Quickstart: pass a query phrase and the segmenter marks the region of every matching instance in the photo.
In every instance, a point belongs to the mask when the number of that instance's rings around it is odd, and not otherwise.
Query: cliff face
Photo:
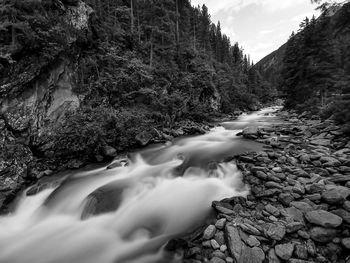
[[[39,173],[34,167],[36,149],[46,143],[44,139],[50,131],[51,124],[61,120],[67,111],[73,110],[79,107],[80,101],[77,94],[75,94],[77,59],[79,55],[79,47],[76,42],[80,39],[81,34],[86,35],[89,31],[89,17],[93,10],[81,1],[63,1],[52,1],[55,5],[55,14],[59,13],[60,24],[52,24],[52,28],[45,28],[49,32],[58,27],[64,28],[70,32],[64,42],[49,43],[50,39],[41,39],[48,42],[47,45],[54,45],[49,51],[42,48],[34,51],[26,50],[25,46],[18,43],[16,48],[2,49],[1,55],[3,68],[1,73],[6,77],[2,78],[0,84],[0,196],[0,208],[15,196],[16,192],[21,189],[22,185],[31,180],[41,176],[43,172]],[[22,54],[21,58],[15,60],[18,52]],[[46,173],[50,173],[47,167],[41,167]],[[45,15],[50,15],[51,9]],[[33,22],[32,28],[36,26]]]

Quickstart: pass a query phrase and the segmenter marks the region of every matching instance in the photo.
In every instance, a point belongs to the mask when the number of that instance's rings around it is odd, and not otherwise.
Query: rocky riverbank
[[[311,262],[350,262],[350,142],[343,134],[342,129],[330,120],[322,122],[316,119],[308,119],[303,115],[281,111],[278,115],[287,122],[267,127],[245,129],[241,134],[248,138],[266,143],[266,151],[236,156],[235,160],[243,175],[245,182],[250,185],[251,191],[247,198],[232,198],[213,202],[213,207],[217,214],[216,219],[186,238],[169,242],[168,249],[181,248],[185,253],[185,262],[199,262],[224,263],[236,262],[243,263],[252,262],[256,263],[263,262],[275,263],[282,262],[302,263]]]

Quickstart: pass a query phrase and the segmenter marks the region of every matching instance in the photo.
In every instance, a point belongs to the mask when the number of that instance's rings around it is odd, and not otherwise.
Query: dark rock
[[[311,229],[309,233],[310,233],[310,237],[315,241],[322,243],[326,243],[332,241],[335,236],[337,235],[338,231],[334,229],[325,228],[321,227],[315,227]]]
[[[151,141],[153,137],[152,133],[144,131],[145,132],[142,132],[136,135],[135,138],[136,142],[141,146],[145,146],[149,144]]]
[[[214,257],[212,258],[211,258],[209,262],[212,263],[226,263],[226,261],[218,257]]]
[[[304,226],[304,224],[300,222],[293,222],[286,225],[286,232],[289,233],[293,233],[303,228]]]
[[[278,198],[281,203],[286,206],[289,206],[290,204],[294,199],[294,198],[291,194],[287,193],[281,193]]]
[[[291,202],[290,205],[305,213],[309,211],[310,211],[314,210],[312,206],[310,204],[303,202]]]
[[[314,224],[319,225],[326,228],[335,228],[342,224],[342,218],[332,213],[322,210],[316,210],[314,211],[306,212],[305,217],[309,222]]]
[[[107,146],[102,147],[102,150],[101,148],[102,154],[106,157],[115,157],[116,151],[116,149],[112,147],[107,145]]]
[[[277,256],[275,252],[275,249],[273,248],[269,250],[268,255],[268,262],[271,263],[279,263],[281,262],[279,258]]]
[[[265,206],[265,210],[271,214],[275,216],[279,216],[280,215],[280,211],[275,207],[270,204],[269,204]]]
[[[344,203],[345,202],[345,198],[343,194],[336,188],[332,188],[334,189],[326,190],[322,193],[322,199],[329,204],[336,204],[340,205]],[[349,191],[350,193],[350,188]]]

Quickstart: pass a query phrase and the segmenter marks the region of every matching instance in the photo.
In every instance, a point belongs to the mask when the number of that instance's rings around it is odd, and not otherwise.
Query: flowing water
[[[70,174],[57,186],[48,187],[36,194],[27,196],[25,191],[13,212],[0,218],[0,263],[64,263],[169,262],[181,262],[181,254],[170,254],[165,252],[164,245],[173,238],[189,232],[204,223],[210,214],[212,201],[235,196],[246,196],[250,189],[241,182],[241,175],[234,163],[216,163],[226,157],[248,151],[260,151],[263,145],[235,136],[241,129],[247,126],[272,123],[275,117],[271,114],[279,108],[267,108],[258,112],[241,116],[235,121],[223,123],[204,135],[180,139],[165,145],[155,146],[131,155],[128,165],[122,165],[109,170],[104,167],[88,171],[82,170]]]

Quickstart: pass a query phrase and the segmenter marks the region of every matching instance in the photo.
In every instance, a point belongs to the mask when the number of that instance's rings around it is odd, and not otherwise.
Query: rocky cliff
[[[2,68],[1,75],[8,76],[1,79],[0,88],[0,184],[0,208],[13,198],[23,185],[40,176],[50,173],[50,165],[37,168],[35,164],[42,157],[37,151],[46,144],[45,138],[50,134],[51,124],[55,123],[64,117],[66,112],[78,108],[80,104],[79,97],[75,92],[77,60],[79,55],[79,48],[81,36],[89,33],[89,18],[92,12],[91,8],[81,1],[52,1],[50,8],[44,11],[46,15],[53,14],[59,18],[60,24],[53,24],[46,33],[53,31],[57,31],[55,27],[65,28],[65,32],[70,32],[64,40],[44,44],[53,47],[49,50],[42,49],[30,50],[20,43],[16,44],[16,48],[3,49],[1,55]],[[39,26],[32,23],[30,28],[38,30]],[[53,41],[48,38],[41,36],[43,41]],[[22,57],[16,58],[20,52]]]

